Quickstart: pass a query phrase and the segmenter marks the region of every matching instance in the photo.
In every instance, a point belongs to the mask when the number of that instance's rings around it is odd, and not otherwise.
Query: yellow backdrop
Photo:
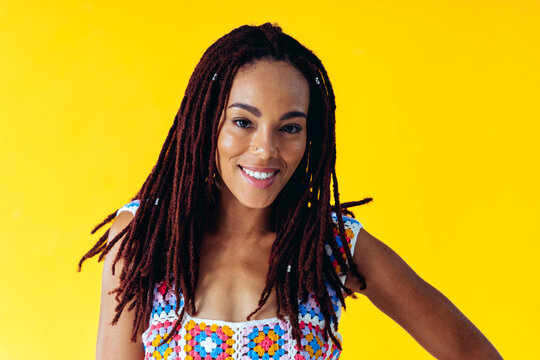
[[[0,252],[2,294],[0,298],[0,359],[94,359],[102,263],[90,260],[79,274],[75,271],[78,259],[98,238],[89,234],[92,227],[134,195],[153,166],[183,96],[189,76],[206,48],[220,37],[239,25],[275,22],[315,52],[326,66],[337,96],[338,172],[342,201],[374,197],[373,203],[356,208],[356,215],[366,229],[401,255],[419,274],[453,301],[509,360],[540,358],[536,342],[539,332],[537,256],[539,248],[539,165],[540,3],[536,1],[335,1],[192,1],[0,1],[0,162],[0,237],[4,251]],[[364,298],[349,302],[340,327],[344,340],[343,359],[428,359],[432,358],[409,335]]]

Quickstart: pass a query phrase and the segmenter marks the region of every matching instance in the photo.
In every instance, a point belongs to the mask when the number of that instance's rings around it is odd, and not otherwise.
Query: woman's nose
[[[255,135],[252,142],[251,150],[253,154],[264,160],[272,158],[276,156],[277,152],[277,148],[276,139],[274,139],[274,134],[270,131],[260,129]]]

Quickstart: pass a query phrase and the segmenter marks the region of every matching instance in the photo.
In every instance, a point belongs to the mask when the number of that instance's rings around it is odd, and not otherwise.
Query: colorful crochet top
[[[290,323],[286,315],[285,322],[276,318],[237,322],[230,322],[192,317],[185,312],[182,325],[178,334],[165,344],[158,346],[160,340],[171,331],[178,318],[175,311],[177,306],[184,306],[183,296],[178,300],[174,294],[174,287],[169,289],[163,280],[155,285],[153,307],[148,327],[142,336],[142,340],[146,359],[181,359],[198,360],[223,359],[262,360],[287,360],[338,359],[341,351],[335,346],[330,338],[325,343],[323,335],[324,318],[319,305],[312,295],[304,302],[299,301],[299,324],[302,331],[301,347],[294,340]],[[346,231],[347,243],[353,253],[357,236],[362,224],[355,219],[347,216],[343,216]],[[346,278],[342,274],[328,243],[325,250],[344,284]],[[339,321],[341,313],[341,306],[335,292],[327,285]],[[123,206],[116,212],[129,211],[135,214],[140,202],[136,200]],[[345,257],[343,244],[338,234],[337,227],[333,227],[341,257]],[[337,215],[332,212],[333,224],[337,224]],[[336,336],[341,343],[342,339],[340,334],[336,332]]]

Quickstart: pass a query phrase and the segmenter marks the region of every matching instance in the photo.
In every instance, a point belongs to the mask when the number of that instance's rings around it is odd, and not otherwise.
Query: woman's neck
[[[272,206],[260,209],[250,208],[240,203],[236,197],[225,187],[225,189],[217,192],[217,202],[216,207],[211,210],[208,231],[214,233],[225,235],[227,234],[234,235],[240,235],[245,238],[258,237],[266,235],[271,232],[273,232],[271,215],[272,211]]]

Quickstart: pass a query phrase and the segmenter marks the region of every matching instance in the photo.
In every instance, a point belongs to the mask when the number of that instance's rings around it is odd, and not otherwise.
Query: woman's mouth
[[[274,181],[279,170],[269,171],[255,171],[239,166],[242,174],[247,181],[249,183],[254,186],[258,188],[264,189],[269,187]]]

